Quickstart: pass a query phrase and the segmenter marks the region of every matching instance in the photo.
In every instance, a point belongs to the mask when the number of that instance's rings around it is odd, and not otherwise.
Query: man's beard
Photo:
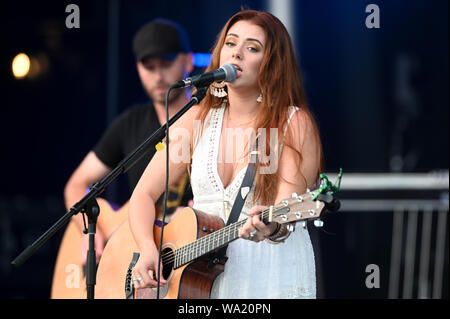
[[[148,94],[151,98],[154,103],[156,102],[156,103],[165,105],[167,90],[166,92],[162,94],[158,94],[153,91],[155,90],[147,90],[151,92],[147,92]],[[178,99],[180,95],[184,93],[184,89],[175,89],[170,92],[169,98],[168,96],[169,108],[171,103]]]

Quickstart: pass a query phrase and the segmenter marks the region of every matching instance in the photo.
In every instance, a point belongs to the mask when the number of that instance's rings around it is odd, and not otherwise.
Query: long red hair
[[[308,117],[313,125],[316,137],[320,147],[320,172],[324,167],[321,143],[316,123],[307,105],[307,100],[299,67],[290,37],[285,27],[279,19],[270,13],[252,10],[242,10],[229,19],[218,36],[213,50],[210,64],[205,72],[216,69],[220,67],[220,53],[223,46],[229,29],[238,21],[245,20],[261,27],[266,32],[266,47],[259,71],[258,83],[263,97],[261,104],[261,109],[256,120],[256,127],[266,129],[266,150],[270,153],[270,128],[278,128],[278,141],[284,144],[284,147],[291,147],[296,151],[298,168],[303,158],[300,151],[296,150],[293,146],[291,134],[283,134],[289,115],[289,106],[299,106],[303,115]],[[257,174],[254,195],[254,201],[267,205],[274,203],[277,185],[280,177],[278,171],[272,174]],[[203,123],[209,111],[222,105],[223,100],[208,93],[201,103],[201,109],[198,118]],[[258,172],[261,165],[269,164],[258,162]]]

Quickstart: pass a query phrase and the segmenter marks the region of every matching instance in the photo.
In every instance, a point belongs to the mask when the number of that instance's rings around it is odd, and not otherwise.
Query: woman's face
[[[229,29],[223,46],[220,55],[220,65],[227,63],[233,64],[237,70],[237,80],[227,84],[229,88],[253,88],[259,92],[258,83],[259,68],[262,62],[265,50],[266,40],[266,36],[264,30],[260,27],[246,20],[242,20],[237,22]]]

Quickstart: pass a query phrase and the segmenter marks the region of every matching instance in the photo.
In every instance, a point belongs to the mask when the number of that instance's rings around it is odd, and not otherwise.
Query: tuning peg
[[[322,220],[318,219],[314,220],[314,226],[318,228],[323,227],[324,223]]]
[[[294,192],[293,194],[292,192],[291,198],[298,198],[298,194]]]
[[[305,229],[307,228],[307,225],[305,221],[301,221],[300,223],[299,221],[299,225]]]

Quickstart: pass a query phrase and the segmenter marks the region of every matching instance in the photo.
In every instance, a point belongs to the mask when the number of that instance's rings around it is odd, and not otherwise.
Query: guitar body
[[[61,242],[55,265],[52,283],[51,294],[51,299],[85,299],[87,295],[84,265],[81,261],[81,255],[82,235],[73,220],[69,222]],[[128,204],[125,204],[120,210],[115,211],[106,200],[97,197],[97,201],[100,208],[100,214],[97,222],[98,228],[103,232],[107,241],[113,232],[128,216]]]
[[[112,235],[106,246],[98,267],[95,298],[104,299],[126,299],[125,288],[131,279],[128,271],[133,255],[138,249],[131,233],[127,218]],[[211,288],[215,278],[223,271],[223,265],[218,264],[211,269],[207,267],[209,259],[207,255],[174,270],[172,264],[166,264],[163,268],[164,276],[168,281],[168,285],[160,287],[160,299],[174,299],[209,298]],[[184,208],[164,228],[164,233],[162,243],[162,255],[167,254],[223,227],[223,221],[218,217],[188,208]],[[140,299],[153,299],[157,298],[156,289],[146,288],[144,289],[135,289],[133,297]],[[161,228],[154,225],[154,240],[159,248]]]
[[[183,208],[164,228],[164,232],[162,237],[161,258],[163,265],[162,273],[168,283],[160,288],[159,299],[205,299],[210,297],[211,288],[216,277],[223,271],[226,257],[219,261],[212,267],[208,267],[211,259],[220,248],[239,238],[239,229],[246,223],[245,219],[230,224],[225,227],[222,218],[189,208]],[[98,267],[95,297],[99,299],[155,299],[157,295],[156,288],[133,289],[132,270],[139,258],[139,250],[135,242],[127,218],[112,234],[106,245]],[[331,204],[335,198],[330,194],[323,195],[324,187],[315,192],[308,192],[300,196],[294,193],[291,198],[283,200],[279,203],[264,210],[259,213],[260,218],[265,222],[289,223],[294,224],[301,221],[319,219],[325,207],[325,201]],[[161,230],[156,219],[153,227],[154,241],[159,249]]]

